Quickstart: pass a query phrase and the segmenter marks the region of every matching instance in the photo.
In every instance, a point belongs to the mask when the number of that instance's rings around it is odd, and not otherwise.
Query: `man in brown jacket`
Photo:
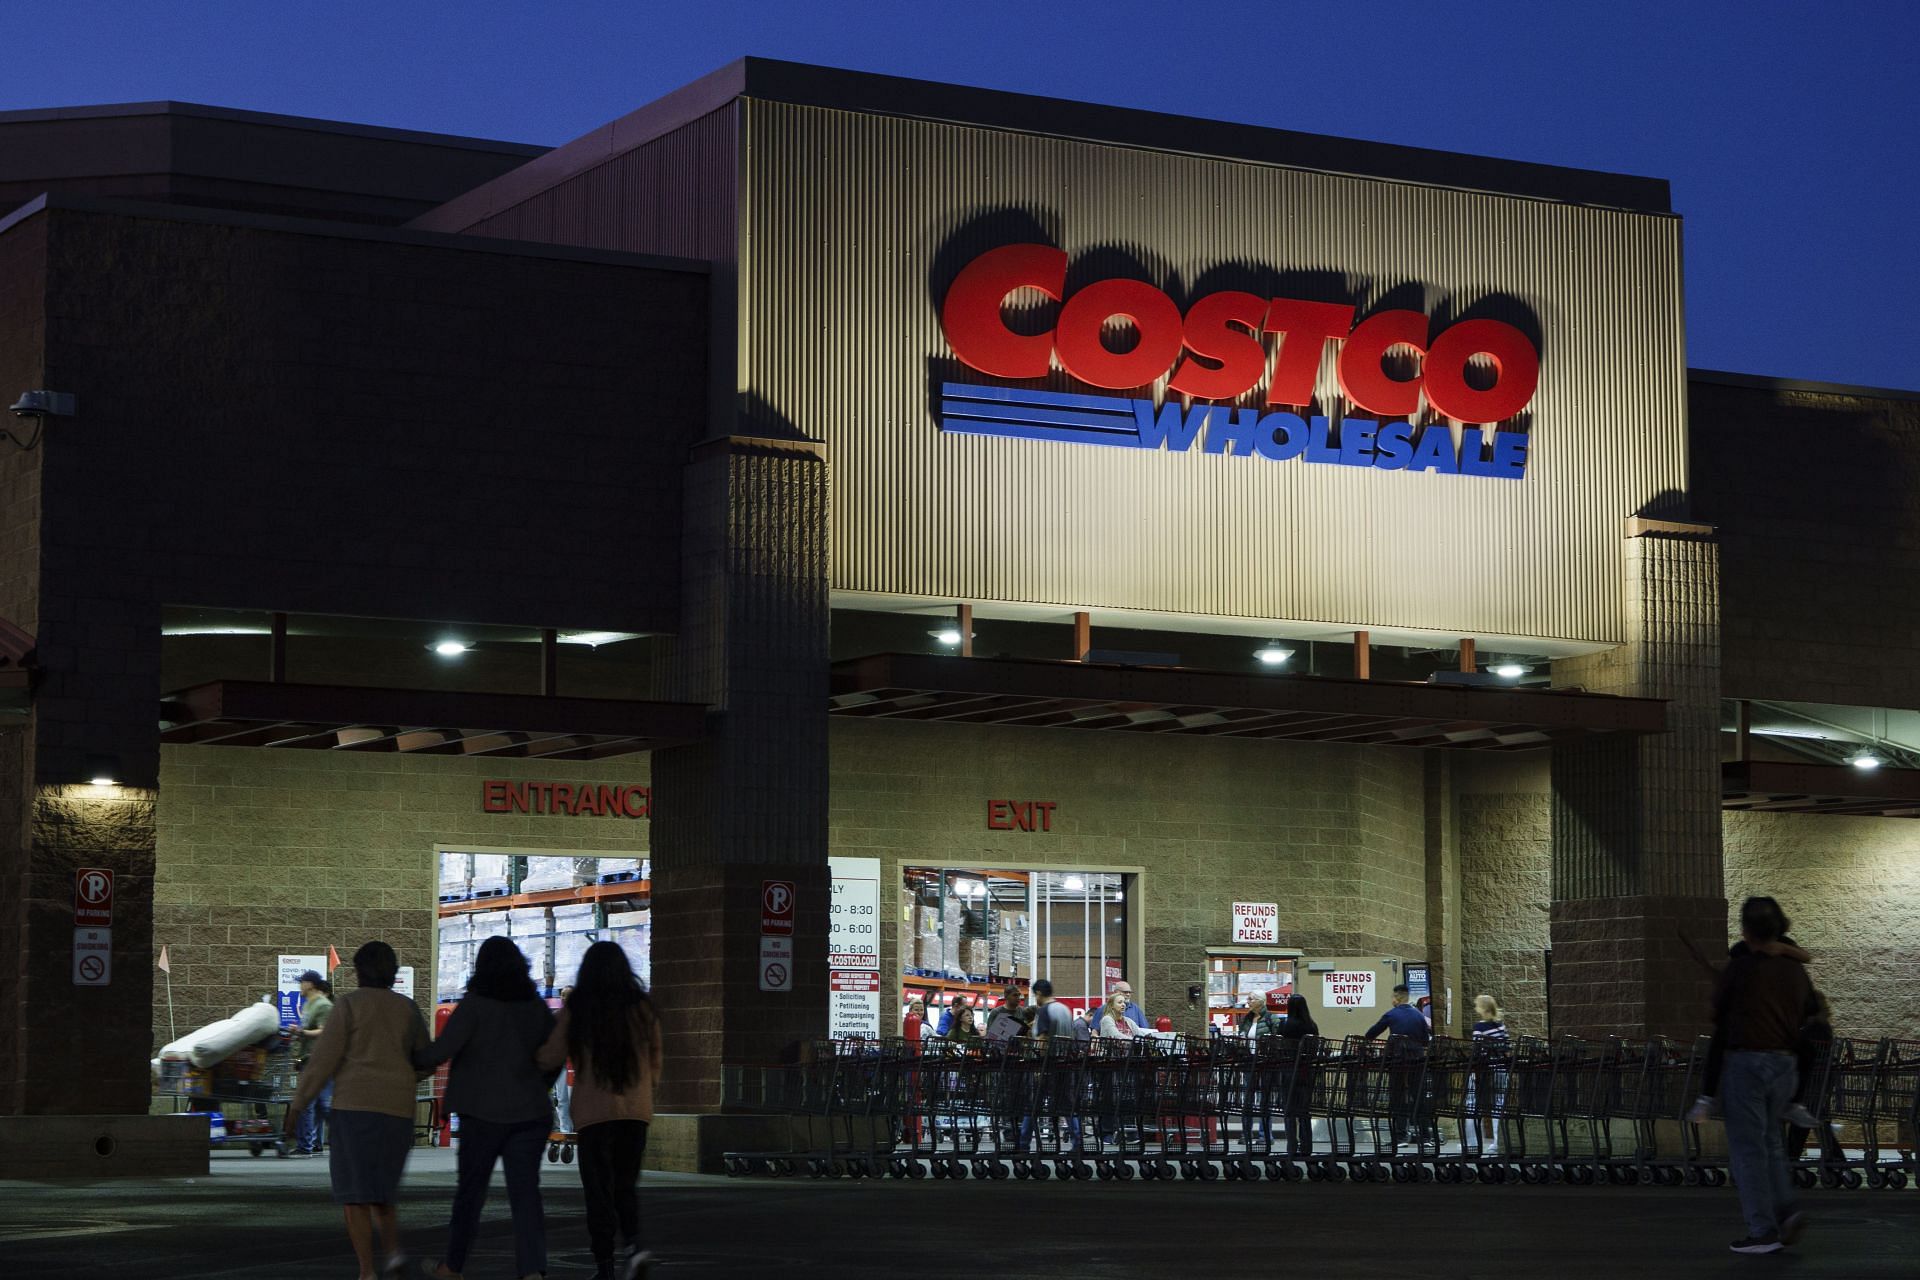
[[[1798,1210],[1783,1141],[1783,1115],[1797,1092],[1797,1036],[1810,1004],[1811,986],[1802,964],[1789,957],[1765,954],[1762,948],[1785,933],[1788,921],[1773,898],[1753,897],[1742,904],[1741,929],[1748,951],[1731,960],[1717,987],[1714,1000],[1715,1019],[1727,1047],[1720,1088],[1728,1139],[1729,1159],[1749,1233],[1729,1246],[1738,1253],[1771,1253],[1795,1242],[1806,1226],[1806,1216]]]

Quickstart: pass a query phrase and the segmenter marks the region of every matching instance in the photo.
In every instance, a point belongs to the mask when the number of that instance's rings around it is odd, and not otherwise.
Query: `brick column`
[[[1551,1010],[1554,1034],[1692,1035],[1706,1026],[1709,979],[1680,941],[1683,934],[1709,955],[1724,949],[1726,916],[1721,852],[1717,547],[1707,526],[1633,520],[1623,550],[1627,643],[1604,653],[1555,663],[1555,685],[1669,700],[1669,730],[1648,738],[1600,738],[1554,747],[1552,765]]]
[[[732,437],[698,447],[687,467],[680,632],[665,644],[655,677],[657,696],[706,702],[713,708],[702,743],[657,753],[653,761],[654,980],[670,1029],[662,1102],[669,1111],[710,1111],[719,1106],[722,1064],[769,1062],[826,1030],[828,601],[826,569],[826,487],[823,451],[814,442]],[[760,992],[760,887],[765,878],[797,881],[799,897],[792,992]]]
[[[1443,751],[1427,751],[1424,763],[1426,886],[1426,956],[1430,966],[1435,1030],[1454,1033],[1470,1023],[1472,993],[1460,988],[1461,967],[1462,887],[1451,757]]]

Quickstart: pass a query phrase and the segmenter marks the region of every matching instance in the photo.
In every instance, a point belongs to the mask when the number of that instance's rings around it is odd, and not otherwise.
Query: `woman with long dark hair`
[[[438,1039],[414,1058],[422,1070],[451,1062],[444,1106],[459,1116],[458,1171],[446,1252],[433,1275],[458,1278],[474,1239],[496,1161],[503,1163],[514,1231],[517,1273],[523,1277],[544,1276],[547,1262],[539,1173],[542,1153],[551,1132],[550,1074],[535,1063],[555,1020],[530,977],[528,960],[509,939],[497,936],[486,939],[479,948],[469,985]]]
[[[597,1267],[594,1280],[632,1280],[647,1271],[654,1257],[642,1247],[637,1187],[662,1061],[661,1029],[653,1005],[620,946],[601,940],[586,950],[571,994],[538,1058],[541,1068],[554,1072],[570,1057],[574,1065],[572,1114],[578,1138],[578,1164],[584,1192],[590,1242]]]
[[[1286,1104],[1288,1151],[1289,1156],[1307,1156],[1312,1154],[1312,1124],[1310,1115],[1311,1085],[1310,1056],[1305,1063],[1300,1058],[1317,1053],[1319,1030],[1303,995],[1296,993],[1288,995],[1286,1018],[1279,1031],[1280,1037],[1291,1042],[1295,1063]]]

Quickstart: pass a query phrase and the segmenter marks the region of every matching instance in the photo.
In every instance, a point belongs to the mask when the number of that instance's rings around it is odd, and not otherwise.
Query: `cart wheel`
[[[1156,1180],[1161,1176],[1157,1164],[1151,1161],[1142,1161],[1139,1170],[1140,1176],[1145,1180]]]
[[[1329,1162],[1325,1167],[1325,1175],[1327,1180],[1336,1183],[1344,1181],[1348,1178],[1348,1170],[1340,1164]]]
[[[1819,1184],[1826,1189],[1837,1189],[1841,1184],[1841,1179],[1838,1173],[1829,1169],[1822,1169],[1819,1174]]]
[[[1244,1176],[1238,1160],[1230,1160],[1225,1163],[1224,1172],[1226,1179],[1230,1181],[1240,1181]]]
[[[572,1144],[562,1144],[560,1151],[561,1163],[571,1165],[574,1160],[575,1150]]]
[[[1199,1169],[1201,1180],[1207,1182],[1217,1181],[1221,1176],[1222,1164],[1211,1160],[1199,1161]]]
[[[1396,1164],[1391,1167],[1390,1175],[1393,1182],[1401,1184],[1407,1183],[1413,1177],[1411,1166]]]
[[[1795,1187],[1802,1189],[1810,1189],[1817,1184],[1817,1176],[1812,1170],[1795,1168],[1792,1172],[1792,1177]]]
[[[945,1162],[939,1160],[929,1161],[930,1171],[933,1178],[944,1181],[948,1176],[948,1170]]]
[[[1319,1182],[1327,1178],[1327,1172],[1319,1163],[1308,1165],[1306,1175],[1309,1181]]]
[[[1095,1175],[1095,1168],[1091,1163],[1082,1160],[1073,1162],[1071,1169],[1072,1176],[1079,1181],[1088,1181],[1093,1179]]]
[[[1131,1163],[1125,1160],[1116,1162],[1114,1169],[1115,1177],[1121,1181],[1131,1180],[1134,1176],[1134,1169]]]
[[[1096,1167],[1096,1174],[1100,1181],[1113,1181],[1116,1176],[1116,1168],[1113,1162],[1107,1161],[1100,1161]]]
[[[1707,1185],[1716,1188],[1727,1185],[1729,1181],[1729,1171],[1719,1168],[1710,1168],[1707,1172]]]
[[[1424,1184],[1433,1183],[1436,1177],[1434,1169],[1424,1164],[1417,1167],[1416,1175],[1419,1182]]]
[[[1265,1176],[1268,1181],[1279,1181],[1286,1178],[1285,1166],[1277,1162],[1269,1162],[1265,1167]]]
[[[1044,1160],[1034,1160],[1031,1167],[1031,1177],[1038,1181],[1046,1181],[1052,1176],[1053,1170]]]
[[[1391,1166],[1377,1163],[1372,1166],[1370,1177],[1374,1183],[1385,1184],[1394,1178],[1397,1172],[1403,1181],[1406,1175],[1404,1166]]]
[[[1888,1174],[1888,1185],[1894,1189],[1904,1189],[1908,1182],[1908,1174],[1902,1169],[1893,1169]]]
[[[1880,1169],[1872,1169],[1865,1176],[1865,1183],[1870,1189],[1879,1190],[1884,1189],[1887,1185],[1886,1175]]]
[[[1844,1185],[1850,1190],[1856,1190],[1861,1187],[1863,1180],[1861,1171],[1850,1169],[1843,1174]]]

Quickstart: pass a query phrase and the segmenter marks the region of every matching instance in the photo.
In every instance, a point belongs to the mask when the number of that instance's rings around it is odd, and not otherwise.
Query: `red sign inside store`
[[[632,785],[550,782],[523,782],[507,780],[485,780],[482,785],[482,809],[488,813],[520,813],[554,816],[580,816],[642,819],[651,817],[651,792],[648,786]]]
[[[74,909],[75,927],[111,927],[114,887],[114,873],[111,869],[93,868],[81,868],[76,871]]]
[[[830,975],[830,990],[834,991],[879,993],[880,989],[880,976],[877,971],[867,970],[835,970]]]
[[[987,829],[1001,831],[1050,832],[1053,815],[1058,806],[1057,802],[1047,801],[989,800],[987,804]]]
[[[762,934],[770,936],[791,936],[794,932],[794,911],[797,894],[794,882],[781,880],[763,880],[762,899]]]

